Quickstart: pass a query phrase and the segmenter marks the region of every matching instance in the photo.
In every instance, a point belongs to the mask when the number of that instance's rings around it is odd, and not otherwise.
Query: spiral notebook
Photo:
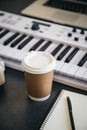
[[[67,102],[66,97],[69,96],[71,100],[72,106],[73,117],[74,119],[76,130],[87,130],[87,95],[84,95],[73,92],[68,91],[64,90],[63,90],[60,95],[57,99],[47,116],[44,121],[40,128],[40,130],[71,130],[71,125],[69,117]]]

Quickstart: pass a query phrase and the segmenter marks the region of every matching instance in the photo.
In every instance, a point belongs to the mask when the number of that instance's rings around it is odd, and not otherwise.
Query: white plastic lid
[[[34,74],[40,74],[49,72],[55,68],[56,61],[54,57],[50,54],[48,52],[36,51],[32,51],[28,53],[27,53],[22,62],[22,66],[24,70],[24,71]]]

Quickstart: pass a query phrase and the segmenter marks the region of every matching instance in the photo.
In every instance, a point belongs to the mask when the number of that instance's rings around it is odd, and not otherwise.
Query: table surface
[[[87,92],[79,89],[55,82],[53,82],[51,95],[50,98],[45,101],[41,102],[36,102],[29,99],[27,95],[25,79],[24,78],[24,73],[16,70],[5,67],[5,76],[6,80],[4,85],[0,86],[0,130],[38,130],[54,102],[60,93],[62,89],[63,89],[87,95]],[[0,0],[0,10],[2,10],[14,13],[20,14],[20,11],[28,5],[32,3],[35,0],[14,0],[16,1],[8,0]]]

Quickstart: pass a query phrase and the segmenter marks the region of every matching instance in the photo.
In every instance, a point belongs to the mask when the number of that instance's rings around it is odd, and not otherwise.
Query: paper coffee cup
[[[25,77],[27,88],[28,96],[32,99],[37,101],[41,101],[45,100],[50,96],[52,85],[53,75],[56,62],[55,58],[50,54],[48,52],[36,51],[32,51],[28,53],[27,53],[22,62],[22,67],[24,71],[25,75]]]
[[[4,72],[5,70],[5,66],[4,62],[0,57],[0,86],[4,84],[5,82],[5,76]]]

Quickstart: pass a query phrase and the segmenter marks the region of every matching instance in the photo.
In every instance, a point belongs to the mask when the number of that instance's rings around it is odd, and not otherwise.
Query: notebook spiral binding
[[[60,99],[62,94],[63,94],[64,91],[62,91],[56,100],[48,114],[42,124],[39,130],[44,130],[44,128],[48,120],[55,108]]]

